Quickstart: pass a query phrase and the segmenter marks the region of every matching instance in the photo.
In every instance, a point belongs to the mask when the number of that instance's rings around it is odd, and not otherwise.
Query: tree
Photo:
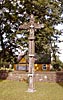
[[[1,62],[14,62],[16,58],[16,54],[15,53],[20,46],[22,45],[26,45],[22,42],[22,39],[18,38],[16,34],[16,30],[17,31],[19,26],[20,18],[19,14],[22,13],[23,10],[21,6],[19,8],[18,4],[19,6],[18,2],[17,2],[10,0],[2,0],[4,1],[0,2],[0,12],[1,10],[0,16],[1,14],[0,19],[0,24],[1,22],[0,27],[0,42],[1,52],[0,50],[1,59],[0,57]],[[21,44],[20,43],[21,41]]]
[[[51,37],[55,35],[60,34],[60,32],[54,28],[54,26],[60,23],[61,17],[60,19],[61,13],[61,2],[57,0],[52,0],[54,1],[50,0],[45,1],[47,0],[35,0],[30,2],[30,0],[26,0],[24,3],[25,7],[26,10],[25,10],[27,14],[29,14],[33,13],[35,15],[36,21],[40,21],[39,22],[44,24],[44,28],[41,30],[37,30],[35,34],[36,36],[36,41],[35,39],[36,43],[35,41],[36,47],[36,53],[38,53],[39,57],[41,53],[44,54],[49,53],[50,56],[50,52],[51,54],[49,47],[50,49],[51,40],[52,42]],[[56,52],[58,50],[55,50],[55,54]]]
[[[56,61],[57,62],[53,61],[51,63],[53,67],[53,70],[59,71],[63,69],[63,62],[61,61],[60,60],[58,56],[56,56]]]
[[[30,0],[3,0],[3,2],[0,2],[0,9],[1,11],[0,16],[1,14],[0,19],[0,39],[1,49],[0,54],[2,59],[0,60],[5,61],[10,61],[14,62],[16,58],[16,54],[17,48],[21,48],[22,50],[26,47],[28,46],[27,41],[29,32],[25,31],[19,31],[18,29],[20,24],[23,24],[24,22],[28,22],[30,18],[30,15],[31,13],[34,14],[35,18],[35,21],[38,22],[38,21],[44,25],[44,28],[40,30],[37,30],[35,33],[35,37],[36,51],[38,54],[43,53],[49,53],[50,55],[50,49],[49,51],[50,43],[51,36],[53,36],[55,34],[59,34],[59,32],[53,27],[56,25],[61,22],[61,17],[60,17],[62,12],[61,11],[61,2],[58,0]],[[17,34],[19,34],[17,33],[21,34],[20,38],[18,38]]]

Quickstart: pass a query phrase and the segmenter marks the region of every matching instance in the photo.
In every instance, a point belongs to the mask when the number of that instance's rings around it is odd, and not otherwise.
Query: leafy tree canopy
[[[19,47],[22,51],[23,50],[28,46],[28,36],[29,32],[22,30],[21,32],[19,29],[19,25],[23,24],[24,22],[28,22],[30,18],[30,14],[34,14],[35,18],[35,21],[43,24],[44,26],[45,27],[40,30],[37,30],[35,33],[35,37],[36,51],[39,55],[39,49],[41,53],[46,52],[44,53],[50,52],[49,48],[50,46],[49,44],[51,43],[51,39],[52,35],[54,38],[54,34],[59,34],[61,33],[57,30],[56,30],[54,26],[57,25],[62,22],[61,13],[62,15],[62,1],[60,0],[2,0],[4,1],[0,2],[0,46],[1,48],[0,53],[1,57],[0,60],[3,61],[12,61],[12,62],[16,61],[16,50],[17,52]],[[20,34],[20,35],[18,38],[18,34]]]

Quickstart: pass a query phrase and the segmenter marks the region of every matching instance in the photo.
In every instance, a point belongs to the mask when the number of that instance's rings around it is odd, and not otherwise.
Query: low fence
[[[58,71],[59,72],[37,72],[34,74],[34,78],[35,82],[63,82],[63,70],[62,72]],[[7,79],[10,80],[23,81],[27,81],[28,77],[28,73],[26,72],[15,71],[13,72],[9,72],[8,75]]]

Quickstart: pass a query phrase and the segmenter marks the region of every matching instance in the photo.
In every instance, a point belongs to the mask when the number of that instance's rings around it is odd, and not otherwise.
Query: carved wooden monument
[[[23,30],[21,29],[25,30],[29,30],[29,39],[28,37],[29,41],[29,75],[28,73],[29,81],[29,85],[28,92],[35,92],[34,81],[34,64],[35,60],[34,62],[35,50],[35,41],[34,43],[35,38],[34,33],[35,29],[41,29],[43,26],[43,24],[35,23],[34,17],[33,14],[31,14],[30,19],[31,20],[27,23],[23,23],[25,24],[19,26],[19,29]]]

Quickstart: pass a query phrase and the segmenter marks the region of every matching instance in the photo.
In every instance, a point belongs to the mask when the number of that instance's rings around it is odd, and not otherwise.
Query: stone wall
[[[25,72],[17,71],[13,71],[15,72],[9,72],[7,79],[10,80],[22,81],[27,80],[27,78],[28,74]]]
[[[57,71],[59,72],[36,72],[34,76],[34,77],[35,82],[39,82],[37,81],[44,82],[63,82],[63,71],[61,72]],[[8,75],[7,79],[10,80],[24,81],[27,81],[28,77],[28,73],[26,72],[14,71],[15,72],[10,72]]]
[[[63,72],[43,72],[41,73],[36,73],[35,77],[35,81],[50,82],[63,82]]]

